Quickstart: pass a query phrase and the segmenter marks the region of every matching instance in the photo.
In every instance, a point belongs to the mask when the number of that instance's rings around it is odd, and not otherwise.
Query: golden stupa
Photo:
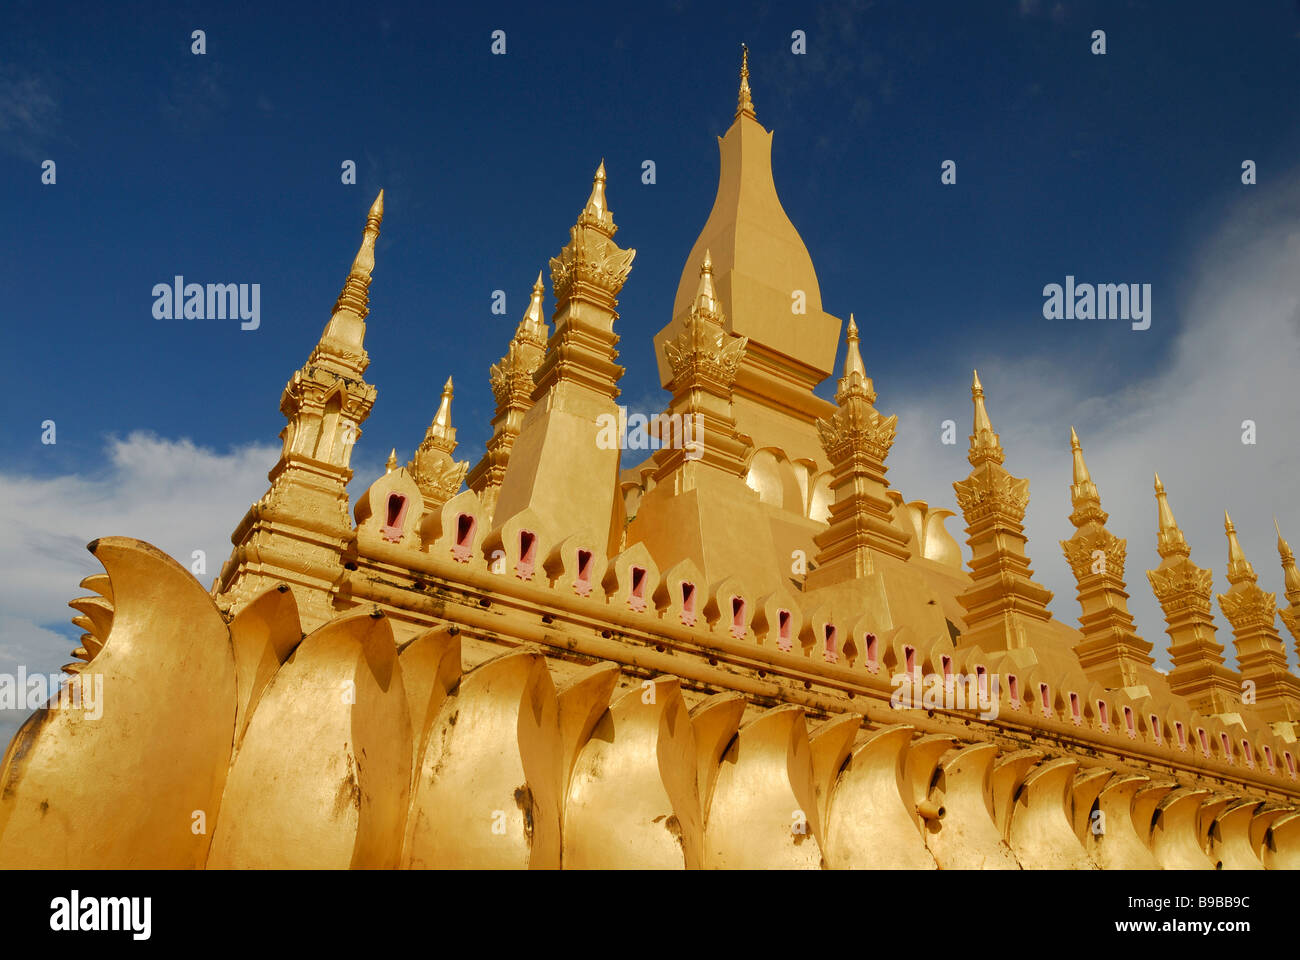
[[[617,246],[603,163],[567,243],[549,263],[553,308],[548,326],[540,273],[522,321],[490,376],[497,407],[480,463],[457,462],[450,376],[423,440],[349,505],[350,457],[375,400],[364,339],[383,193],[373,203],[356,258],[320,340],[282,392],[283,448],[266,492],[235,527],[233,553],[208,592],[178,563],[142,541],[110,536],[89,544],[107,572],[82,581],[92,596],[71,602],[85,634],[62,703],[35,712],[10,743],[0,774],[0,867],[473,867],[1282,868],[1300,866],[1300,680],[1288,671],[1274,594],[1263,591],[1228,519],[1228,589],[1217,601],[1233,628],[1238,670],[1227,668],[1212,616],[1212,572],[1197,565],[1156,477],[1156,566],[1146,575],[1167,616],[1172,671],[1159,672],[1126,607],[1126,541],[1114,535],[1073,429],[1072,537],[1060,544],[1078,582],[1079,626],[1056,621],[1030,567],[1023,527],[1030,482],[1011,474],[976,373],[968,476],[953,483],[966,526],[968,557],[944,526],[951,513],[905,497],[885,479],[898,419],[880,412],[852,316],[834,404],[812,392],[834,371],[842,321],[823,310],[815,269],[775,192],[770,134],[756,119],[745,61],[734,121],[721,140],[717,200],[683,267],[670,321],[654,339],[659,375],[672,400],[653,426],[662,444],[633,466],[606,429],[619,418],[617,300],[636,252]],[[1300,627],[1300,572],[1279,531],[1290,633]],[[75,709],[81,684],[103,683],[102,717]]]

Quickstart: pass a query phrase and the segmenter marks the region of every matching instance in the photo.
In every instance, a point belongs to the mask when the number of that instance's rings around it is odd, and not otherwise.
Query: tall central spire
[[[758,447],[778,447],[791,459],[826,463],[815,423],[834,414],[834,405],[812,393],[815,386],[833,374],[841,327],[839,319],[824,312],[817,276],[809,252],[780,203],[772,172],[772,135],[756,120],[750,82],[748,55],[744,49],[734,118],[719,142],[720,167],[716,197],[711,212],[683,264],[671,318],[654,337],[661,385],[670,390],[674,374],[665,350],[689,324],[689,314],[696,301],[700,264],[710,250],[715,294],[729,334],[747,338],[748,346],[733,387],[738,431],[754,438]]]

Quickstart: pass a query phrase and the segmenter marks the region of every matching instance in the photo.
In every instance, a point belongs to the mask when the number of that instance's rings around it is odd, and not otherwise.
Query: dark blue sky
[[[1261,180],[1293,166],[1299,153],[1300,17],[1295,4],[1006,2],[749,5],[723,13],[713,4],[469,5],[393,4],[52,4],[16,0],[0,12],[0,205],[8,236],[0,272],[8,371],[0,454],[12,469],[39,475],[93,471],[106,435],[143,429],[212,446],[275,441],[279,391],[319,336],[359,241],[366,209],[380,186],[387,190],[367,341],[379,397],[358,457],[377,463],[394,444],[405,459],[432,417],[443,380],[454,372],[462,454],[477,457],[492,413],[486,368],[503,353],[537,271],[564,243],[603,156],[621,244],[639,252],[621,301],[625,397],[634,403],[657,390],[650,338],[667,320],[683,261],[713,202],[719,136],[734,113],[740,41],[749,43],[757,119],[773,130],[777,190],[815,260],[827,310],[857,316],[885,410],[892,390],[924,390],[933,377],[962,387],[982,357],[1077,353],[1098,394],[1161,362],[1179,318],[1169,273],[1240,186],[1240,161],[1255,159]],[[1125,324],[1044,322],[1041,287],[1068,274],[1097,281],[1153,283],[1159,319],[1148,336],[1135,337]],[[242,333],[236,321],[154,320],[150,288],[180,273],[190,281],[261,283],[262,328]],[[40,445],[40,422],[57,420],[58,447]],[[490,313],[492,289],[509,293],[507,317]],[[940,185],[940,162],[958,162],[957,186]],[[57,161],[57,185],[40,184],[40,161]],[[340,184],[340,163],[356,160],[359,184]],[[1092,56],[1089,34],[1106,30],[1108,55]],[[492,30],[507,31],[507,55],[490,55]],[[192,56],[190,32],[206,30],[207,55]],[[790,53],[794,29],[807,31],[807,55]],[[640,183],[644,159],[656,161],[657,184]]]

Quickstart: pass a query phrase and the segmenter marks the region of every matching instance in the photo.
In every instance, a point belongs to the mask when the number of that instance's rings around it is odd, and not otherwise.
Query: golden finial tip
[[[443,388],[443,393],[449,393],[453,391],[453,377],[449,376]]]
[[[1225,530],[1230,532],[1235,529],[1232,521],[1227,510],[1225,508]]]
[[[595,180],[606,180],[606,171],[604,158],[602,158],[595,174]]]
[[[1075,428],[1071,425],[1070,432],[1071,444],[1072,448],[1080,448],[1081,445]]]
[[[978,371],[973,369],[972,391],[982,391],[982,385],[978,376]]]
[[[382,188],[378,194],[371,207],[369,213],[373,217],[382,218],[384,211],[384,192]]]
[[[850,338],[855,338],[859,336],[859,330],[856,324],[854,315],[851,311],[847,332],[847,336]]]
[[[742,43],[742,62],[740,76],[740,85],[737,110],[735,115],[737,119],[742,115],[747,115],[752,118],[756,118],[749,81],[748,56],[747,46]]]
[[[1162,483],[1159,477],[1158,471],[1154,473],[1154,483],[1156,492],[1159,493],[1164,492]]]
[[[534,288],[535,290],[544,288],[543,287],[542,269],[541,271],[540,268],[535,281]]]

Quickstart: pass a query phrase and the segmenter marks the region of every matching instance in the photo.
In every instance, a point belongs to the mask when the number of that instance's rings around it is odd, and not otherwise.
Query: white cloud
[[[1077,428],[1113,534],[1128,539],[1127,584],[1139,632],[1156,646],[1158,664],[1168,666],[1164,618],[1143,573],[1160,562],[1155,550],[1156,516],[1152,473],[1159,471],[1195,562],[1214,571],[1216,592],[1227,589],[1223,510],[1228,508],[1263,589],[1281,595],[1282,581],[1272,524],[1274,512],[1294,546],[1300,544],[1300,400],[1295,389],[1300,350],[1300,176],[1292,176],[1286,188],[1248,188],[1249,200],[1238,203],[1183,273],[1188,278],[1182,290],[1154,290],[1153,330],[1128,334],[1135,338],[1153,335],[1162,318],[1159,305],[1179,303],[1184,320],[1165,364],[1116,393],[1098,396],[1093,385],[1109,365],[1106,356],[1058,356],[1025,362],[980,363],[980,374],[994,426],[1001,434],[1008,470],[1031,481],[1032,497],[1027,517],[1028,549],[1038,579],[1056,593],[1051,606],[1056,617],[1077,626],[1076,586],[1056,542],[1069,536],[1070,424]],[[925,393],[901,391],[892,408],[900,413],[899,441],[890,457],[891,478],[906,496],[957,509],[950,483],[970,470],[964,459],[971,407],[966,383],[927,385]],[[962,410],[957,447],[939,445],[939,422]],[[1234,663],[1231,630],[1220,614],[1218,638]],[[1257,444],[1241,443],[1243,420],[1257,423]],[[948,523],[957,540],[964,542],[960,515]],[[1295,644],[1279,623],[1294,665]]]
[[[103,467],[92,474],[33,477],[0,472],[0,528],[7,532],[0,544],[0,673],[14,673],[21,663],[29,673],[54,673],[69,660],[81,632],[68,622],[75,613],[66,602],[88,592],[77,586],[85,575],[104,572],[85,547],[93,539],[114,534],[147,541],[192,569],[194,551],[204,551],[206,572],[196,577],[208,588],[232,550],[230,535],[248,508],[268,487],[267,473],[279,457],[280,445],[250,444],[221,453],[194,444],[190,439],[171,440],[136,431],[124,439],[108,438]],[[25,717],[25,711],[4,710],[0,712],[0,743],[6,742]],[[355,464],[354,491],[361,490],[384,470],[367,460]]]
[[[184,440],[173,441],[138,432],[123,439],[110,439],[106,446],[104,468],[95,474],[33,477],[0,472],[0,525],[7,533],[0,547],[0,672],[13,673],[20,663],[30,672],[52,673],[69,660],[80,632],[67,621],[76,614],[65,603],[87,592],[77,587],[83,576],[103,571],[84,546],[95,537],[122,534],[150,542],[190,567],[194,550],[205,551],[207,574],[198,578],[208,587],[231,551],[230,534],[248,506],[266,492],[266,473],[278,456],[279,446],[249,445],[221,454]],[[0,736],[10,733],[23,718],[15,711],[0,711]]]

